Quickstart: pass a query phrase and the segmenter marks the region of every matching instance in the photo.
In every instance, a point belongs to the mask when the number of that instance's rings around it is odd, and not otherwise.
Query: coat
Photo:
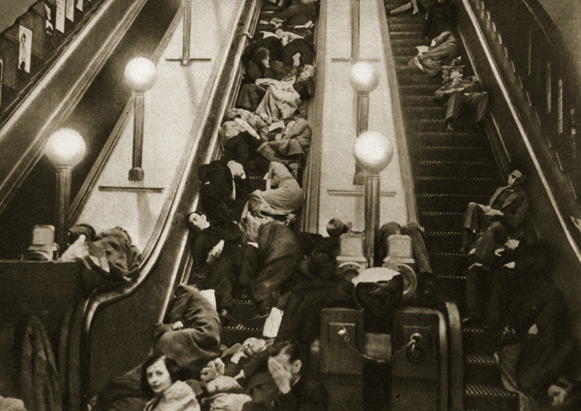
[[[530,205],[530,201],[525,190],[521,188],[517,188],[511,193],[510,193],[500,206],[499,210],[503,212],[503,215],[500,220],[508,227],[513,230],[515,230],[520,227],[526,216]],[[507,187],[498,187],[489,200],[490,207],[494,204],[498,197]]]
[[[42,323],[36,316],[31,316],[26,326],[22,350],[21,369],[20,381],[22,398],[28,410],[43,411],[57,411],[62,409],[62,399],[59,384],[59,378],[56,364],[51,345]]]
[[[200,406],[193,391],[189,385],[182,381],[177,380],[159,397],[157,396],[148,401],[143,411],[200,411]]]
[[[255,300],[270,306],[274,305],[283,285],[288,282],[300,262],[301,254],[296,237],[290,228],[277,222],[268,222],[258,228],[258,250],[252,257],[244,262],[240,278],[242,284],[248,282]]]
[[[221,325],[218,314],[214,308],[200,293],[195,286],[181,285],[177,290],[168,319],[172,322],[181,320],[186,328],[178,330],[170,330],[161,335],[154,348],[155,353],[163,354],[175,360],[179,366],[191,372],[194,377],[206,364],[210,360],[217,357],[220,352],[220,345]]]

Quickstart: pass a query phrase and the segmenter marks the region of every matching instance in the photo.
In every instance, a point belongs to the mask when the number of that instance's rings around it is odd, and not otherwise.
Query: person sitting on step
[[[529,208],[530,202],[524,187],[525,175],[515,168],[508,176],[507,185],[496,189],[486,205],[470,202],[464,215],[461,252],[479,255],[481,260],[486,264],[487,256],[491,255],[494,249],[494,242],[495,238],[505,239],[509,234],[521,229]],[[473,249],[477,237],[481,237],[478,242],[478,246]]]
[[[462,70],[463,66],[455,66],[450,71],[449,76],[443,75],[444,84],[436,91],[434,97],[435,101],[444,103],[445,109],[445,130],[449,132],[454,132],[454,121],[460,117],[463,109],[467,106],[472,107],[476,111],[475,120],[477,129],[481,128],[484,117],[488,111],[489,101],[489,93],[483,90],[478,78],[474,76],[464,78]]]

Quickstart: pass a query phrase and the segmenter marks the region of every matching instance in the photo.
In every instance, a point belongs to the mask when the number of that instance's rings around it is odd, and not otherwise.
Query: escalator
[[[198,187],[197,169],[199,165],[208,163],[219,155],[218,129],[226,109],[231,106],[234,93],[240,79],[240,58],[248,40],[242,34],[253,29],[258,17],[258,1],[237,1],[232,5],[232,20],[225,28],[225,38],[217,56],[206,88],[201,98],[199,113],[191,129],[175,181],[168,186],[169,194],[143,253],[144,257],[135,278],[124,286],[101,290],[82,303],[76,313],[73,331],[75,338],[68,355],[71,359],[70,378],[78,377],[76,391],[82,393],[82,397],[76,400],[80,403],[86,402],[104,386],[108,379],[124,373],[138,364],[145,358],[154,341],[153,326],[162,321],[175,287],[186,281],[191,269],[187,215],[198,206]]]
[[[436,287],[446,300],[457,301],[462,311],[467,264],[466,257],[460,253],[462,219],[463,213],[470,201],[486,203],[496,187],[503,185],[503,180],[490,143],[485,133],[474,131],[471,124],[457,124],[454,132],[445,131],[444,112],[442,106],[433,100],[434,93],[441,85],[441,77],[431,78],[414,67],[406,65],[417,53],[416,46],[427,45],[429,41],[423,37],[423,13],[413,16],[410,12],[387,17],[404,119],[412,163],[420,224],[426,228],[427,245],[433,270],[436,275]],[[503,389],[493,356],[500,338],[500,334],[478,327],[464,327],[463,335],[465,377],[464,392],[465,410],[498,410],[519,409],[516,396]],[[386,11],[401,5],[399,1],[385,0]],[[465,75],[472,74],[469,65],[465,70]],[[465,54],[462,64],[469,64]]]

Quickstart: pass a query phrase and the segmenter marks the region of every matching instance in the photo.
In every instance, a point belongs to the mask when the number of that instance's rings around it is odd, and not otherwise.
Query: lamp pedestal
[[[388,166],[393,156],[393,148],[388,138],[379,132],[375,131],[364,131],[356,140],[354,147],[354,156],[357,163],[364,171],[365,233],[365,256],[370,267],[374,264],[374,250],[376,234],[379,228],[380,210],[380,172]]]
[[[155,83],[157,72],[155,65],[151,60],[143,57],[136,57],[127,64],[124,73],[125,82],[134,93],[134,121],[133,142],[132,167],[129,171],[128,179],[131,181],[143,181],[144,177],[144,173],[142,166],[144,126],[145,106],[145,92],[151,89]]]
[[[72,167],[64,166],[56,167],[56,220],[57,222],[55,231],[56,241],[59,246],[60,250],[65,250],[67,243],[66,235],[68,228],[68,209],[70,202],[71,185]]]
[[[136,91],[134,99],[134,127],[133,150],[132,168],[129,171],[129,180],[134,181],[143,181],[144,177],[144,172],[142,168],[143,144],[145,104],[144,97],[144,93],[140,91]]]
[[[374,249],[376,233],[378,232],[379,228],[380,208],[380,175],[376,172],[365,171],[364,175],[365,224],[365,255],[368,260],[369,267],[372,267],[374,262]]]
[[[357,92],[357,107],[356,105],[357,114],[356,135],[359,136],[364,132],[368,130],[369,104],[369,92]],[[365,173],[363,169],[356,163],[355,172],[353,179],[353,185],[363,185],[365,182]]]

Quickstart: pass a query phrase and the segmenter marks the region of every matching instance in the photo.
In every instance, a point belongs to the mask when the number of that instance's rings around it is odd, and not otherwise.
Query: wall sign
[[[64,33],[65,29],[65,18],[66,0],[56,0],[56,29],[62,33]]]
[[[71,21],[74,21],[75,4],[75,0],[66,0],[66,18]]]
[[[33,38],[32,37],[32,30],[22,25],[19,25],[19,50],[18,65],[18,69],[30,73],[32,45]]]

